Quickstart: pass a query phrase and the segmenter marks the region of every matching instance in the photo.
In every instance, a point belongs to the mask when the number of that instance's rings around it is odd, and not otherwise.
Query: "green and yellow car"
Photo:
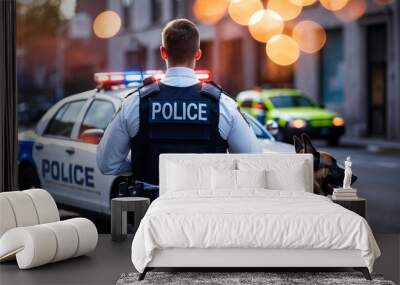
[[[278,131],[276,135],[277,140],[292,142],[293,136],[305,132],[312,138],[321,138],[326,139],[330,145],[337,145],[342,134],[343,136],[345,129],[345,123],[344,119],[334,112],[329,110],[325,109],[300,91],[295,89],[264,89],[259,91],[255,90],[244,91],[238,94],[236,100],[241,110],[255,117],[261,124],[265,125],[269,122],[274,121],[278,124]]]

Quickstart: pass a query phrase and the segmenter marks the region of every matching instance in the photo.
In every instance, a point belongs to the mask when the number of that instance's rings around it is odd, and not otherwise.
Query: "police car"
[[[279,130],[277,134],[278,139],[284,141],[292,141],[293,135],[297,135],[302,133],[306,133],[313,138],[322,138],[327,139],[330,145],[337,145],[340,137],[344,134],[345,128],[345,123],[344,119],[334,112],[323,108],[307,96],[300,91],[295,89],[265,89],[261,90],[249,90],[239,93],[237,97],[237,101],[242,110],[250,114],[263,124],[273,119],[278,125]]]
[[[110,211],[110,199],[118,195],[118,185],[127,177],[121,176],[103,175],[98,168],[96,162],[96,148],[105,129],[121,105],[125,97],[139,86],[145,76],[151,75],[159,79],[163,76],[163,72],[149,71],[144,74],[139,72],[117,73],[99,73],[94,76],[99,88],[65,98],[57,103],[44,114],[33,131],[27,131],[19,134],[19,181],[20,189],[39,187],[48,190],[59,204],[109,215]],[[276,142],[266,129],[252,117],[244,115],[267,152],[294,152],[293,146]],[[196,71],[199,80],[210,80],[210,71]]]

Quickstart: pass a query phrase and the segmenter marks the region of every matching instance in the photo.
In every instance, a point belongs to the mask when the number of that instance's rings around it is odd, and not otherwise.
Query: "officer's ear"
[[[202,53],[201,49],[198,49],[195,54],[195,60],[198,61],[201,59]]]
[[[168,59],[168,55],[166,50],[165,47],[161,46],[160,47],[160,53],[163,60],[167,60]]]

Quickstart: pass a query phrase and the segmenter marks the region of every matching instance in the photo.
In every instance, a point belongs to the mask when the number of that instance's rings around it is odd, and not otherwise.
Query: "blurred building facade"
[[[356,138],[371,136],[400,140],[400,4],[396,1],[389,5],[379,6],[369,1],[366,14],[356,22],[344,23],[340,21],[331,13],[317,5],[304,9],[299,19],[311,19],[323,25],[327,32],[328,40],[321,53],[310,55],[302,54],[299,61],[292,67],[279,67],[267,59],[264,45],[258,43],[250,37],[247,29],[236,24],[227,16],[215,25],[205,25],[195,20],[192,10],[193,0],[108,0],[108,8],[121,14],[123,25],[121,32],[108,41],[108,65],[110,70],[165,69],[159,54],[162,27],[171,19],[185,17],[196,21],[199,26],[202,42],[203,57],[198,65],[198,69],[210,69],[214,80],[223,86],[233,98],[242,90],[257,86],[274,87],[290,87],[299,88],[322,104],[329,108],[337,111],[344,116],[348,123],[347,135]]]
[[[42,32],[45,28],[38,25],[34,26],[35,39],[30,41],[22,37],[17,47],[17,68],[18,78],[19,124],[25,126],[34,125],[48,108],[63,97],[90,89],[95,87],[93,73],[107,68],[107,42],[93,35],[92,28],[92,21],[99,12],[106,10],[107,0],[78,0],[75,6],[73,19],[60,19],[54,31],[47,33]],[[17,33],[22,34],[23,29],[29,30],[28,23],[23,22],[23,26],[17,26]],[[40,19],[41,24],[46,23],[45,19]],[[59,15],[53,15],[53,17],[62,17]],[[30,6],[28,0],[25,5]]]
[[[234,93],[245,88],[253,87],[255,83],[255,70],[253,65],[256,60],[255,55],[248,50],[254,50],[256,44],[250,37],[246,29],[239,26],[226,18],[221,21],[216,25],[203,25],[194,18],[192,11],[193,0],[127,0],[117,1],[109,0],[109,8],[122,16],[123,25],[122,30],[117,36],[110,39],[108,55],[110,68],[115,70],[144,69],[164,69],[165,65],[161,59],[159,49],[161,42],[161,31],[165,24],[172,19],[184,17],[194,20],[198,24],[201,34],[203,55],[197,67],[199,69],[210,69],[213,75],[213,79],[234,95]]]
[[[296,87],[303,90],[331,109],[335,110],[344,115],[347,121],[348,128],[347,133],[353,137],[380,137],[390,139],[400,140],[400,2],[396,1],[389,5],[377,5],[368,0],[367,13],[357,21],[348,23],[341,23],[333,14],[318,6],[305,9],[300,17],[306,19],[311,19],[323,25],[327,32],[327,42],[320,54],[310,55],[302,55],[297,65],[295,80]]]
[[[106,9],[107,5],[107,0],[78,0],[76,3],[75,16],[69,22],[65,29],[64,39],[61,43],[61,60],[63,65],[64,75],[64,79],[63,88],[64,92],[63,97],[90,89],[95,86],[94,79],[94,73],[100,70],[104,70],[107,66],[107,53],[108,45],[106,40],[98,38],[93,32],[92,23],[98,14]]]

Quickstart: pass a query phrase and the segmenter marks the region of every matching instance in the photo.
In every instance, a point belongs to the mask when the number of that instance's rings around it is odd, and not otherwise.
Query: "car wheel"
[[[339,145],[339,141],[340,137],[336,136],[337,137],[330,137],[327,141],[328,145],[331,146],[337,146]]]
[[[19,170],[18,177],[19,189],[22,190],[35,188],[39,188],[41,187],[40,180],[38,176],[35,168],[31,165],[22,165]]]

